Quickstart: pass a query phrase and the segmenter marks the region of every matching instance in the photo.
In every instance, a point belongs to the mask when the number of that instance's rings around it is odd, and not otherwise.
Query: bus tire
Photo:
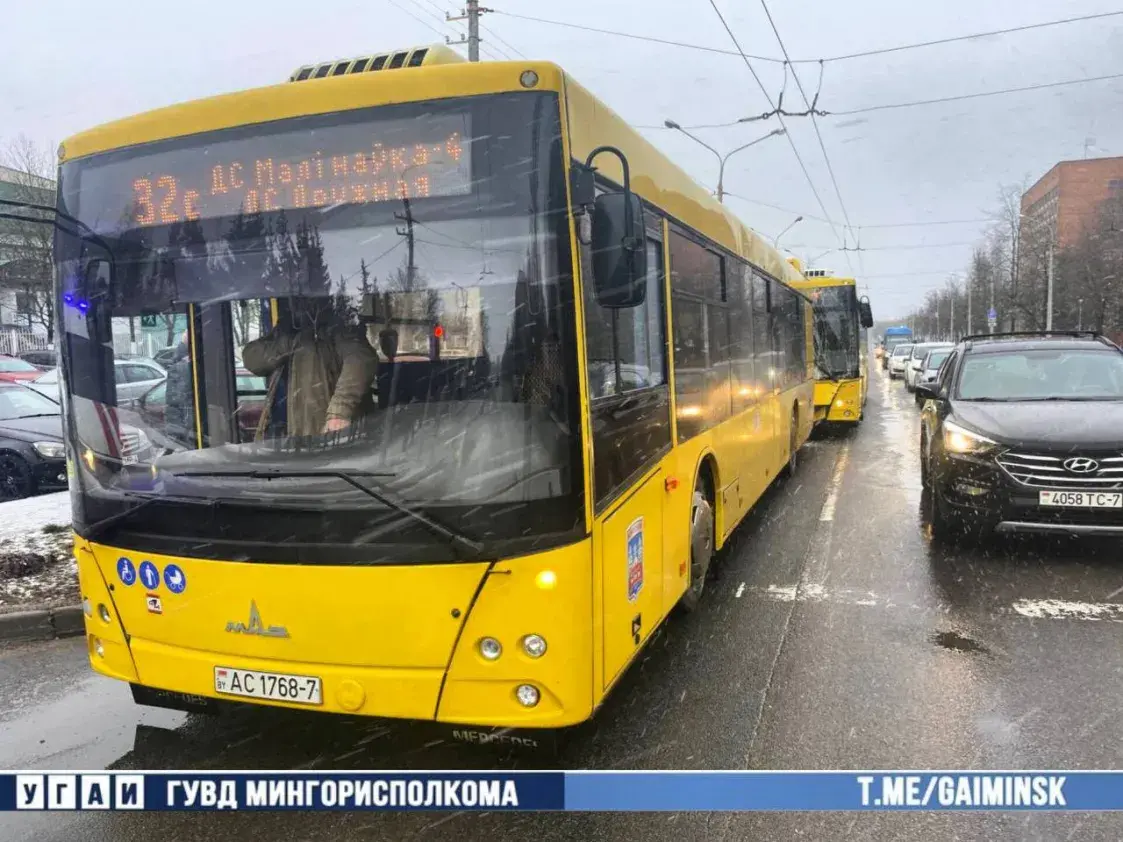
[[[694,612],[700,605],[706,579],[714,552],[714,512],[711,497],[712,493],[706,480],[706,476],[700,473],[693,494],[690,518],[690,547],[691,557],[690,580],[681,600],[681,606],[687,612]]]
[[[791,418],[789,437],[789,456],[787,462],[782,470],[783,475],[790,478],[795,474],[798,467],[798,431],[799,417],[797,408],[793,407]]]

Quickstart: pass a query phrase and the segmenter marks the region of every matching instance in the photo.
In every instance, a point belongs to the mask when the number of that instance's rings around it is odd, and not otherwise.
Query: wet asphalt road
[[[81,638],[0,650],[0,766],[11,769],[299,769],[630,768],[663,769],[1122,768],[1123,764],[1123,624],[1078,613],[1062,620],[1025,617],[1034,600],[1054,599],[1091,604],[1123,602],[1123,545],[1021,539],[954,551],[932,546],[924,535],[917,459],[918,413],[903,388],[874,368],[867,419],[857,431],[819,436],[806,447],[797,476],[774,487],[738,532],[709,583],[703,611],[668,621],[592,722],[568,737],[557,756],[451,744],[427,727],[251,709],[215,719],[133,706],[127,686],[91,674]],[[0,816],[0,840],[30,840],[350,840],[534,838],[546,840],[820,839],[1123,839],[1123,816],[1030,814],[345,814],[56,814]]]

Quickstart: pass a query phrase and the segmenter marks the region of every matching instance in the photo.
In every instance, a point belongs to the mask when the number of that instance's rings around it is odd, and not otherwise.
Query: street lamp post
[[[775,248],[778,248],[778,244],[783,235],[790,231],[793,227],[803,220],[803,215],[798,216],[786,227],[773,239],[773,244]]]
[[[771,137],[787,134],[785,128],[776,129],[765,135],[730,151],[723,155],[714,148],[686,130],[678,123],[668,119],[663,122],[667,128],[679,131],[713,153],[719,160],[719,173],[716,191],[716,197],[721,203],[725,194],[723,185],[724,169],[727,162],[731,156],[758,143]]]

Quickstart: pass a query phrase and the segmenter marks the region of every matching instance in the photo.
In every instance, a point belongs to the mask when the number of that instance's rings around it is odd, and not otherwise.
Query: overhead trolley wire
[[[1076,16],[1067,18],[925,41],[820,58],[793,58],[789,63],[811,63],[843,61],[990,37],[1123,15],[1122,10]],[[564,21],[548,19],[499,10],[492,10],[493,14],[554,26],[576,29],[611,36],[660,44],[699,51],[734,56],[740,56],[739,52],[711,46],[588,26]],[[780,64],[785,60],[774,57],[747,54],[750,59]]]
[[[782,115],[776,113],[777,117],[785,131],[785,136],[791,147],[806,181],[812,192],[823,216],[828,222],[836,238],[838,237],[838,231],[800,154],[784,122]],[[747,68],[754,79],[772,110],[776,112],[776,106],[767,90],[749,59],[742,49],[737,39],[714,0],[710,0],[711,5],[722,24],[741,56]],[[845,238],[841,238],[842,244],[845,247]]]

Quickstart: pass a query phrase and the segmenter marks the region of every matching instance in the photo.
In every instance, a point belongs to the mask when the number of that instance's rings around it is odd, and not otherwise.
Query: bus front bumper
[[[425,628],[387,630],[368,639],[339,639],[338,647],[311,652],[325,658],[285,658],[284,640],[274,649],[261,649],[271,641],[233,634],[220,651],[196,624],[197,634],[183,634],[172,640],[157,640],[146,621],[174,620],[173,611],[190,612],[190,603],[162,593],[162,617],[140,618],[123,606],[126,599],[143,601],[143,593],[127,594],[104,560],[117,558],[119,551],[90,545],[78,538],[75,543],[90,662],[96,672],[132,684],[134,696],[141,703],[186,710],[205,710],[233,702],[352,715],[432,721],[461,725],[520,728],[557,728],[576,724],[590,717],[594,703],[591,678],[592,638],[591,616],[589,542],[499,563],[480,581],[478,593],[444,655],[420,666],[379,665],[376,660],[387,660],[387,641],[425,633]],[[217,671],[319,679],[317,698],[300,701],[219,693]],[[189,579],[205,588],[206,565],[226,563],[183,559],[179,560]],[[542,635],[547,641],[546,652],[535,659],[527,655],[522,644],[528,634]],[[479,641],[488,636],[501,642],[502,654],[493,661],[481,656]],[[535,689],[536,701],[528,706],[519,689],[527,684]],[[368,568],[373,591],[387,568]],[[548,590],[542,587],[542,571],[550,571]],[[236,572],[230,572],[228,588],[236,590]],[[404,603],[421,596],[402,593]],[[332,618],[324,615],[319,622],[326,627]],[[362,663],[363,651],[370,652],[368,663]],[[246,650],[268,651],[267,657]]]

